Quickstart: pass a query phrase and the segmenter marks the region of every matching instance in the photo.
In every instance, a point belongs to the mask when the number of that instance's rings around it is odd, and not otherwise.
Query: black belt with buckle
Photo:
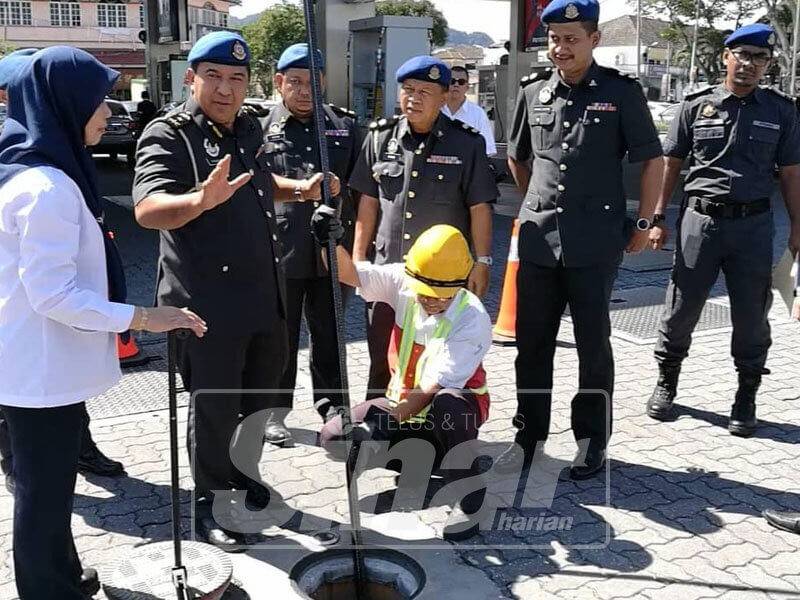
[[[769,211],[771,206],[769,198],[762,199],[747,203],[736,203],[714,202],[698,197],[690,197],[688,206],[701,214],[716,218],[725,218],[734,219],[747,217],[763,213]]]

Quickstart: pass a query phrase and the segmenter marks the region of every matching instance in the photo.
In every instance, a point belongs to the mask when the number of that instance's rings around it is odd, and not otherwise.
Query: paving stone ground
[[[479,537],[458,545],[441,544],[441,531],[449,508],[436,500],[416,512],[389,505],[387,492],[395,487],[392,472],[380,469],[364,474],[360,481],[361,505],[367,540],[375,539],[385,546],[439,545],[489,585],[479,592],[437,571],[437,583],[454,587],[463,600],[490,598],[551,599],[781,599],[800,598],[800,536],[773,529],[759,516],[764,508],[800,509],[800,476],[797,471],[800,436],[800,371],[797,359],[800,326],[786,322],[776,311],[769,367],[759,398],[760,428],[752,439],[733,438],[726,431],[727,417],[737,381],[730,357],[730,331],[720,330],[697,336],[681,377],[678,420],[660,424],[645,417],[643,407],[657,375],[651,347],[613,338],[617,369],[609,479],[574,482],[544,475],[527,490],[528,506],[503,512],[504,526],[483,530]],[[129,476],[118,479],[78,477],[73,523],[77,547],[86,566],[106,563],[144,540],[165,541],[170,534],[167,420],[164,409],[92,420],[93,435],[106,453],[124,462]],[[297,442],[293,448],[266,448],[260,472],[291,508],[302,511],[304,531],[348,520],[343,467],[313,445],[318,419],[310,404],[307,350],[302,350],[297,407],[288,420]],[[514,348],[494,346],[485,361],[493,400],[491,418],[480,430],[481,453],[496,457],[512,438],[510,420],[515,409]],[[546,447],[551,474],[568,466],[576,449],[569,430],[569,401],[576,387],[577,359],[569,324],[564,323],[556,356],[555,393],[551,438]],[[143,408],[163,400],[167,383],[163,359],[129,374],[109,396],[131,400],[148,396]],[[355,300],[348,313],[348,364],[354,398],[362,397],[368,364],[360,305]],[[12,500],[3,489],[0,493],[0,600],[15,599],[11,545]],[[288,529],[267,528],[250,538],[263,568],[281,564],[279,548],[303,544]],[[664,284],[669,272],[642,274],[622,271],[616,289]],[[498,216],[496,257],[506,255],[510,219]],[[188,514],[191,484],[183,445],[181,453],[183,511]],[[494,270],[493,289],[486,305],[496,314],[503,265]],[[562,529],[549,530],[541,524],[551,516],[566,517]],[[146,340],[148,353],[163,354],[163,345],[155,338]],[[239,600],[248,596],[240,589],[227,598]],[[785,240],[785,224],[778,215],[778,228]],[[103,401],[92,401],[94,411]]]

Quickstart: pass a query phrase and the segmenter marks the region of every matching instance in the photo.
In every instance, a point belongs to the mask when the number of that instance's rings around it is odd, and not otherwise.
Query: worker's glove
[[[312,233],[317,242],[323,246],[327,246],[329,240],[333,239],[338,245],[344,236],[344,228],[334,208],[323,204],[318,207],[314,212],[311,222]]]
[[[400,423],[388,412],[375,406],[371,406],[368,410],[362,423],[354,424],[352,433],[353,441],[359,443],[367,441],[389,441],[392,435],[398,431],[400,427]]]

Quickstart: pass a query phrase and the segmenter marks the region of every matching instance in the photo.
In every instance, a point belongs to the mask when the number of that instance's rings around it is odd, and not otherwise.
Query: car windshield
[[[113,116],[128,116],[128,113],[123,104],[117,102],[107,101],[107,104],[109,107]]]

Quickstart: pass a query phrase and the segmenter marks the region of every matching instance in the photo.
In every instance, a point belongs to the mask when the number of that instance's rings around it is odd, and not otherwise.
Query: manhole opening
[[[367,549],[363,551],[366,574],[366,581],[362,583],[362,600],[410,600],[416,597],[424,587],[426,580],[425,572],[417,562],[405,554],[387,549]],[[289,575],[298,589],[308,600],[353,600],[356,596],[353,568],[353,556],[351,550],[338,549],[310,555],[298,562]]]

